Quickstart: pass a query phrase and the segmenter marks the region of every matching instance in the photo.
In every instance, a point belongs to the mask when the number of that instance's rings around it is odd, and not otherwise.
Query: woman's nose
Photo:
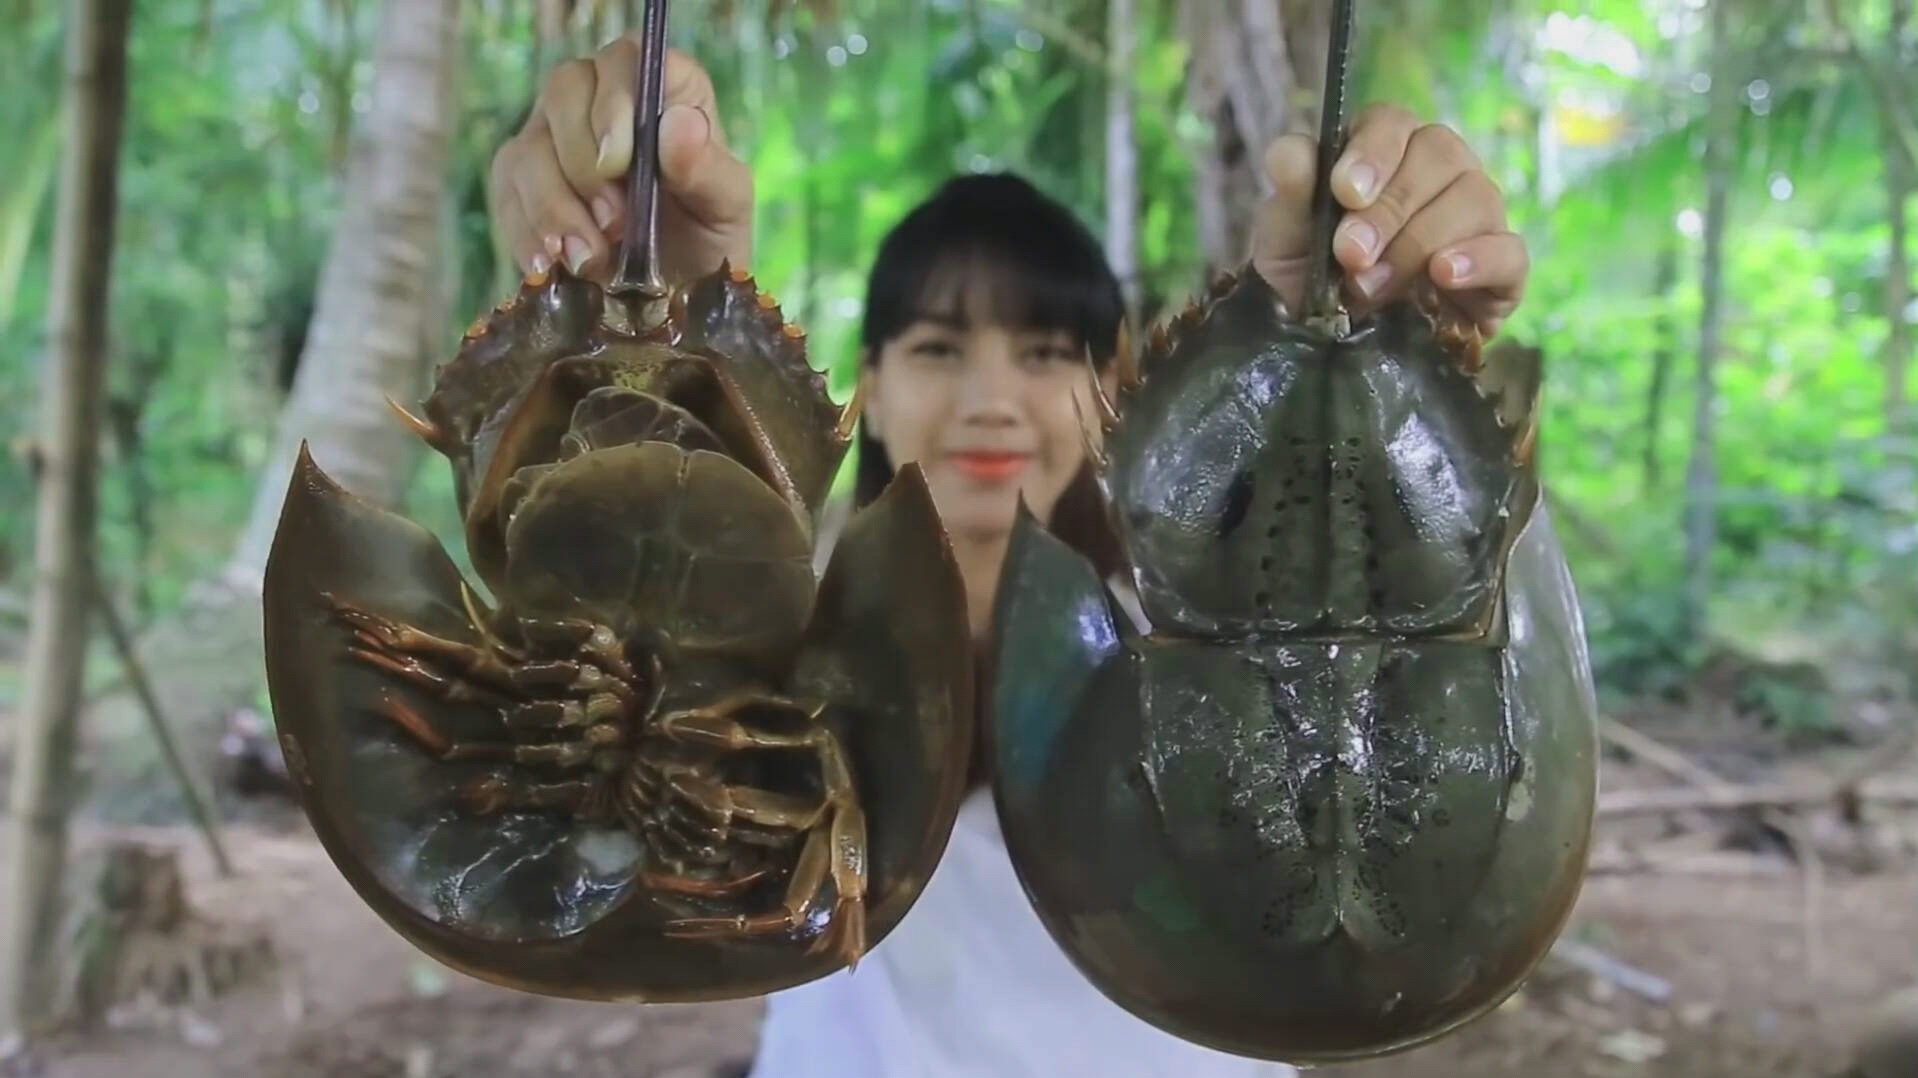
[[[966,421],[1008,424],[1017,422],[1020,416],[1020,404],[1024,389],[1024,378],[1009,354],[1001,354],[999,349],[989,349],[970,358],[961,384],[959,401],[961,418]]]

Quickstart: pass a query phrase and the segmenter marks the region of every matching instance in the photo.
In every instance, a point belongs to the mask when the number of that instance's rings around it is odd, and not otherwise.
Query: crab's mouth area
[[[685,413],[699,424],[697,439],[710,438],[718,448],[783,495],[790,493],[790,483],[760,425],[755,422],[743,400],[721,376],[717,367],[706,356],[688,356],[670,384],[647,390]],[[715,446],[689,444],[688,439],[669,439],[685,448],[711,448]]]

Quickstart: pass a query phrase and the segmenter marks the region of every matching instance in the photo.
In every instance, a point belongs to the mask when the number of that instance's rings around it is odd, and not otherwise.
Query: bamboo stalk
[[[50,996],[58,898],[61,892],[86,651],[98,511],[98,449],[106,380],[109,285],[117,220],[120,146],[127,96],[127,49],[133,0],[70,0],[66,22],[65,145],[55,230],[48,320],[52,350],[44,390],[44,472],[37,485],[35,570],[24,704],[16,751],[11,809],[15,836],[6,873],[11,892],[0,962],[0,1019],[17,1033],[36,1025]]]

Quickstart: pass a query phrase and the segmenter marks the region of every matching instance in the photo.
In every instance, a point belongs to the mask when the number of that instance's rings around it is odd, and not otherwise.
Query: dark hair
[[[956,176],[899,222],[883,241],[869,277],[861,331],[862,364],[877,366],[883,345],[924,317],[960,317],[965,313],[967,297],[947,283],[968,280],[990,281],[989,306],[996,321],[1011,327],[1066,331],[1092,353],[1094,365],[1103,371],[1116,357],[1126,312],[1123,294],[1096,237],[1063,205],[1015,174],[993,173]],[[1062,495],[1049,524],[1054,533],[1092,559],[1103,573],[1116,568],[1119,550],[1105,522],[1088,461]],[[863,506],[881,494],[895,472],[884,448],[861,424],[858,433],[854,505]],[[954,309],[932,310],[936,296],[950,300]]]

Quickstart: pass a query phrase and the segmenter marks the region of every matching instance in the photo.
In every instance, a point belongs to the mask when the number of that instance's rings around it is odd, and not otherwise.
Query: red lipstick
[[[1003,482],[1015,477],[1023,471],[1031,458],[1030,454],[1006,452],[972,451],[952,453],[947,457],[958,470],[969,478],[982,482]]]

